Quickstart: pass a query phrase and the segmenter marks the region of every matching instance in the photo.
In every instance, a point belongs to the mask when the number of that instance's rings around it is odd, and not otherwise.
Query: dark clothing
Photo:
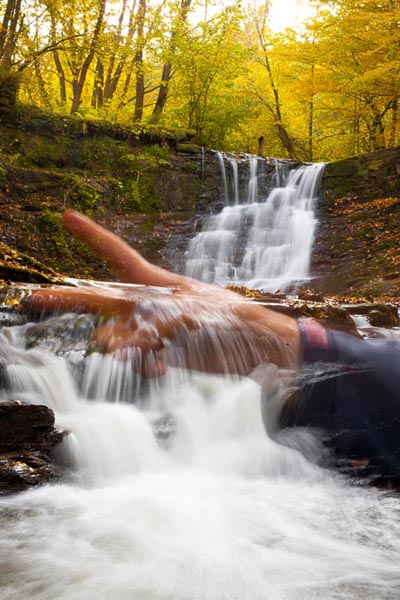
[[[312,326],[304,320],[300,320],[303,356],[305,364],[313,365],[309,372],[306,366],[300,397],[295,407],[284,411],[282,415],[283,423],[301,426],[310,426],[324,429],[327,433],[330,444],[347,465],[355,466],[368,475],[400,485],[400,343],[384,340],[361,340],[347,334],[325,330],[313,321]],[[323,369],[319,363],[324,363]]]

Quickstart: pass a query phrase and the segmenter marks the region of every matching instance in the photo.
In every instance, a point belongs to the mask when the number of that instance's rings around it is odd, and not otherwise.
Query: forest
[[[243,151],[310,161],[331,160],[399,145],[400,52],[400,2],[396,0],[334,0],[327,2],[310,0],[315,16],[300,27],[275,33],[269,23],[271,0],[218,2],[206,0],[54,0],[0,0],[0,85],[3,97],[17,95],[19,102],[36,106],[48,112],[120,124],[138,130],[157,129],[189,132],[197,143],[222,150]]]

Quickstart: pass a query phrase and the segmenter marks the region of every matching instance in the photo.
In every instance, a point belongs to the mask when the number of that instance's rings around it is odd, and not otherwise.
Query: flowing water
[[[164,376],[149,381],[139,375],[141,355],[128,356],[128,361],[94,351],[90,343],[96,322],[88,315],[64,315],[41,322],[3,327],[0,331],[0,361],[8,386],[0,398],[49,405],[55,412],[57,425],[68,433],[57,456],[65,466],[65,477],[58,483],[0,499],[0,600],[397,600],[400,596],[400,500],[398,494],[361,485],[325,468],[330,461],[317,433],[303,430],[279,431],[275,422],[278,409],[294,382],[293,374],[264,366],[253,378],[211,375],[177,368],[185,355],[202,370],[208,358],[204,349],[211,341],[218,352],[220,366],[224,367],[226,342],[236,349],[237,365],[259,351],[254,340],[224,338],[228,316],[216,309],[195,344],[171,343],[165,349],[170,366]],[[188,273],[208,281],[239,283],[273,289],[284,287],[290,281],[307,279],[314,224],[313,205],[322,167],[316,164],[288,173],[277,162],[272,193],[263,199],[258,180],[258,160],[250,157],[247,189],[241,191],[237,161],[225,161],[221,154],[225,206],[221,214],[210,218],[207,229],[195,238],[189,252]],[[168,292],[157,306],[147,302],[145,312],[156,310],[167,318],[174,315]]]
[[[323,171],[324,164],[307,165],[291,171],[287,174],[279,161],[275,162],[275,171],[272,182],[273,188],[268,192],[259,188],[258,175],[263,162],[253,156],[248,157],[248,171],[247,184],[240,190],[237,159],[230,157],[226,158],[232,169],[232,193],[229,197],[228,175],[223,154],[218,154],[224,193],[223,202],[225,206],[220,213],[209,217],[204,223],[203,230],[192,239],[188,248],[185,274],[198,279],[223,285],[244,285],[251,288],[261,288],[267,291],[285,290],[294,283],[307,281],[310,277],[310,261],[316,223],[314,207]]]
[[[308,431],[277,432],[274,423],[275,406],[286,389],[278,371],[264,367],[264,398],[259,383],[248,377],[215,376],[170,368],[164,377],[148,382],[138,376],[130,363],[87,350],[87,339],[94,327],[90,317],[66,315],[42,323],[3,327],[0,341],[0,358],[10,384],[4,396],[35,403],[45,403],[55,411],[57,425],[68,432],[61,455],[69,471],[63,482],[0,499],[0,599],[5,600],[354,600],[399,599],[400,579],[400,498],[395,494],[356,484],[322,467],[323,449],[317,436]],[[73,331],[73,343],[65,339]],[[270,434],[265,431],[262,412]]]

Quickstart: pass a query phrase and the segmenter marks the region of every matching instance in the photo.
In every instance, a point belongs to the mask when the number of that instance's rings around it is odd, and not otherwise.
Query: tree
[[[163,118],[168,120],[170,113],[178,116],[182,125],[194,131],[199,143],[213,143],[220,147],[229,130],[235,127],[242,108],[235,105],[236,96],[235,81],[241,74],[245,62],[244,51],[239,40],[239,27],[241,13],[233,6],[214,16],[208,21],[201,21],[196,26],[186,30],[185,34],[176,39],[177,45],[175,58],[176,74],[172,83],[167,113]]]
[[[157,98],[152,115],[154,121],[158,120],[164,109],[167,100],[170,82],[172,74],[172,61],[177,50],[177,37],[186,23],[191,5],[192,0],[180,0],[180,9],[176,18],[174,27],[171,33],[169,46],[167,52],[167,60],[163,65],[160,84]]]
[[[351,146],[354,152],[379,149],[397,143],[397,107],[400,94],[400,59],[398,51],[400,44],[400,3],[396,0],[365,0],[361,2],[353,0],[338,0],[330,3],[333,10],[324,12],[319,20],[312,25],[319,47],[319,60],[330,80],[331,94],[331,104],[336,106],[335,110],[345,135],[352,140]],[[339,132],[338,122],[332,126]]]
[[[264,4],[252,11],[252,17],[254,25],[257,43],[253,60],[261,67],[269,86],[269,95],[264,92],[265,87],[263,80],[251,79],[252,88],[254,92],[258,97],[262,105],[266,108],[272,119],[280,141],[290,159],[295,157],[294,139],[289,132],[288,128],[284,121],[281,100],[281,96],[277,79],[274,73],[270,57],[270,53],[272,48],[272,40],[268,24],[271,0],[264,0]]]

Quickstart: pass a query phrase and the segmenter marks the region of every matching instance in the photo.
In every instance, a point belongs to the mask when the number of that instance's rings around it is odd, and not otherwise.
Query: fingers
[[[97,344],[102,351],[107,353],[111,353],[120,360],[131,363],[134,370],[146,377],[159,377],[165,374],[167,366],[160,352],[163,347],[163,342],[154,330],[150,329],[146,330],[135,330],[133,322],[129,327],[126,322],[119,319],[115,319],[97,327],[95,331],[95,337]]]
[[[145,352],[156,352],[162,349],[164,345],[158,331],[154,327],[142,328],[138,328],[136,320],[132,317],[128,322],[118,317],[98,326],[95,331],[95,339],[100,349],[105,352],[115,352],[130,348],[139,348]]]
[[[168,272],[151,264],[125,242],[117,236],[85,216],[74,211],[66,210],[63,215],[65,228],[84,242],[100,257],[104,259],[117,276],[120,281],[155,286],[172,286],[187,285],[191,282],[186,277]]]
[[[155,317],[144,323],[141,314],[132,314],[128,320],[119,317],[107,321],[96,328],[94,336],[99,349],[104,352],[113,354],[119,359],[132,364],[133,369],[148,377],[158,377],[165,374],[167,367],[163,350],[165,340],[174,338],[183,330],[192,331],[198,328],[197,322],[184,314],[176,318],[164,319]]]

